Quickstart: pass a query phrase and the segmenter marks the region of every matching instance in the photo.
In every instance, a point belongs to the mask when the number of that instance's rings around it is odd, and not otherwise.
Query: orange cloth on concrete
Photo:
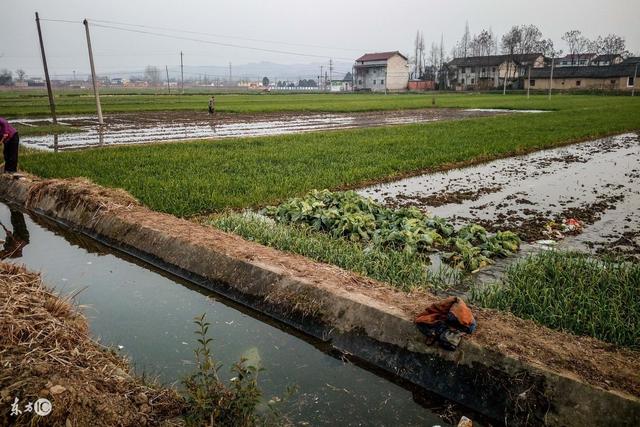
[[[419,324],[423,324],[427,326],[434,327],[444,323],[454,327],[459,326],[466,332],[472,332],[475,330],[476,322],[471,311],[463,300],[457,297],[452,296],[431,305],[423,312],[416,316],[415,323]]]

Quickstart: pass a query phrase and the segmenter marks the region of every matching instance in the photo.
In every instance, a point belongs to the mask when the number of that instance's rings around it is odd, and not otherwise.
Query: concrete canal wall
[[[477,333],[465,339],[455,353],[427,345],[413,323],[412,318],[436,298],[422,291],[408,295],[361,276],[298,256],[284,253],[190,221],[148,210],[123,191],[106,189],[81,180],[44,180],[30,176],[19,178],[0,176],[0,197],[178,274],[330,343],[335,349],[352,355],[508,425],[629,425],[640,418],[640,379],[637,370],[637,352],[621,350],[589,338],[580,338],[546,329],[509,315],[487,310],[473,309],[480,324]]]

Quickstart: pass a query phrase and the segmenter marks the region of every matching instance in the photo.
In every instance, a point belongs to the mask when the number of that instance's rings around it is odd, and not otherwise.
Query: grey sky
[[[174,68],[179,64],[179,50],[185,51],[185,61],[192,65],[224,65],[231,61],[237,64],[265,61],[294,64],[326,61],[329,57],[349,59],[367,51],[400,50],[409,54],[416,29],[422,29],[428,47],[443,34],[448,53],[461,35],[467,19],[473,33],[489,27],[499,36],[513,24],[536,24],[563,49],[560,36],[569,29],[580,29],[589,38],[614,32],[624,36],[631,51],[640,54],[640,2],[636,0],[584,0],[580,1],[540,0],[534,2],[459,0],[454,2],[425,0],[398,0],[394,2],[377,0],[325,0],[320,2],[303,0],[170,0],[141,1],[127,0],[92,1],[86,0],[2,0],[3,18],[0,27],[0,68],[16,69],[22,67],[31,75],[42,75],[42,68],[38,48],[34,12],[39,10],[41,18],[74,20],[79,22],[84,18],[172,28],[223,35],[310,45],[320,45],[334,48],[305,47],[190,34],[181,36],[205,39],[241,45],[317,55],[321,58],[298,56],[241,49],[93,27],[92,34],[98,73],[137,71],[149,64]],[[61,76],[75,71],[84,74],[89,69],[83,29],[79,24],[42,22],[51,74]],[[144,31],[162,31],[139,28]]]

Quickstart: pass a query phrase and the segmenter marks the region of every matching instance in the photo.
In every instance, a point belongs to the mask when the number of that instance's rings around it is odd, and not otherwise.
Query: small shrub
[[[196,370],[184,379],[186,410],[185,420],[188,426],[232,426],[281,425],[285,422],[276,405],[284,400],[279,398],[271,399],[266,406],[266,411],[259,410],[262,396],[257,380],[260,369],[253,366],[246,366],[244,358],[233,365],[231,371],[234,376],[227,384],[220,380],[218,373],[222,365],[214,359],[210,347],[212,340],[207,335],[210,324],[205,319],[205,314],[194,319],[197,329],[195,333],[197,337],[198,347],[194,350],[196,361]],[[293,394],[294,390],[289,389],[287,395]]]

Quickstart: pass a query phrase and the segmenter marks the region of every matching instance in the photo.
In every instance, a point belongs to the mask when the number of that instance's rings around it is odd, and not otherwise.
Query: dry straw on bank
[[[172,425],[174,417],[181,413],[182,403],[175,391],[148,384],[131,374],[126,360],[89,339],[87,320],[74,305],[70,297],[61,298],[43,285],[40,276],[12,264],[0,263],[0,425],[40,425],[95,426]],[[53,404],[53,412],[44,418],[25,412],[17,418],[10,414],[11,405],[18,397],[21,411],[28,401],[34,401],[41,397],[49,399]]]

